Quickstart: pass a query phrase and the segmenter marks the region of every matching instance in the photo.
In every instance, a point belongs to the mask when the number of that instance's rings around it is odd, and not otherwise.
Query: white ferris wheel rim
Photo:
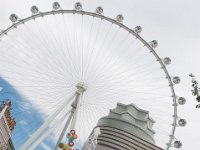
[[[50,15],[61,14],[78,14],[90,16],[102,19],[103,20],[105,20],[122,28],[131,34],[135,37],[147,47],[152,53],[159,63],[165,74],[170,86],[173,100],[174,114],[174,116],[171,133],[169,137],[169,141],[166,149],[168,150],[171,146],[174,139],[175,129],[176,131],[178,117],[177,110],[177,97],[175,93],[174,86],[174,85],[166,67],[162,60],[156,52],[147,41],[144,40],[141,36],[134,32],[135,31],[131,29],[122,23],[118,22],[114,19],[112,19],[103,15],[91,12],[89,12],[81,10],[67,10],[59,9],[61,10],[56,10],[44,12],[41,12],[39,13],[23,19],[21,19],[14,23],[9,27],[6,29],[1,31],[0,34],[0,38],[8,33],[8,32],[22,24],[23,24],[31,20],[35,19],[39,17],[42,17]]]

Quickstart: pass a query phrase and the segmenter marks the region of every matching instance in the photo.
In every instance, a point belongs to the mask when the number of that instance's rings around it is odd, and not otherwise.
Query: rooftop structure
[[[154,137],[155,131],[152,129],[155,122],[149,115],[149,111],[143,110],[139,108],[133,104],[126,105],[119,103],[118,103],[116,108],[115,108],[111,110],[110,111],[109,115],[100,119],[99,120],[96,127],[93,131],[88,139],[88,140],[84,146],[83,150],[90,150],[88,149],[97,150],[133,150],[137,149],[144,150],[148,149],[149,150],[162,150],[162,149],[156,146],[155,143]],[[98,135],[94,136],[95,133],[98,128],[100,129]]]

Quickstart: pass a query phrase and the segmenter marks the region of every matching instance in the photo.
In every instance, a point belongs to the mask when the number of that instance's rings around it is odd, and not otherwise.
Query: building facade
[[[100,119],[99,120],[96,127],[95,128],[88,139],[83,148],[83,150],[162,150],[162,149],[155,145],[154,136],[155,132],[152,128],[155,121],[149,116],[149,112],[138,108],[138,107],[132,104],[128,105],[123,105],[125,104],[118,103],[116,108],[110,111],[109,115]],[[100,132],[96,133],[95,134],[97,127],[99,131]],[[96,136],[94,135],[97,134]]]
[[[0,150],[13,150],[15,149],[13,143],[11,139],[11,134],[14,129],[14,128],[16,124],[16,123],[15,119],[11,117],[11,115],[10,110],[12,109],[12,105],[10,101],[8,99],[7,101],[3,103],[0,107]]]

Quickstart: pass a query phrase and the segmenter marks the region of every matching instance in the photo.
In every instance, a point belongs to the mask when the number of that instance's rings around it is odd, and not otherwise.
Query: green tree
[[[192,90],[192,95],[196,97],[197,102],[200,102],[200,88],[198,86],[198,82],[195,78],[195,77],[192,73],[189,75],[192,79],[192,88],[191,92]]]

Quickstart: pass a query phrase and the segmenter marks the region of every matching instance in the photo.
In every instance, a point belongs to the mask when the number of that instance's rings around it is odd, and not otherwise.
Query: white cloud
[[[41,145],[44,149],[45,150],[52,150],[48,145],[43,142],[42,141]]]
[[[27,124],[28,123],[24,120],[20,120],[20,122],[19,122],[22,126],[26,126]]]

